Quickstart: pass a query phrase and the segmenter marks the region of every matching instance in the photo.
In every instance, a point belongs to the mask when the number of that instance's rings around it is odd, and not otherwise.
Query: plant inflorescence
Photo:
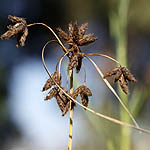
[[[13,37],[17,37],[17,42],[16,46],[24,46],[26,39],[28,35],[28,28],[35,25],[40,25],[44,26],[50,30],[54,36],[55,36],[56,40],[52,40],[47,42],[44,46],[42,50],[42,60],[44,67],[49,75],[49,79],[46,82],[43,88],[42,92],[49,90],[49,91],[45,98],[46,101],[52,99],[54,96],[63,116],[67,113],[70,108],[70,121],[69,140],[68,149],[71,150],[72,144],[72,133],[73,111],[74,107],[77,104],[84,108],[85,110],[89,111],[98,116],[118,124],[130,127],[141,131],[150,134],[150,131],[140,128],[136,122],[132,115],[115,91],[106,79],[106,78],[114,76],[114,82],[119,81],[122,91],[126,94],[128,94],[128,81],[136,82],[135,78],[126,67],[121,66],[121,64],[116,60],[106,55],[94,53],[83,53],[80,47],[95,42],[98,38],[92,33],[85,35],[86,31],[88,27],[88,23],[85,23],[79,26],[76,20],[73,24],[69,22],[68,29],[68,34],[60,28],[57,28],[58,33],[59,37],[57,35],[50,27],[43,23],[39,23],[27,24],[26,20],[23,18],[9,15],[8,18],[13,24],[6,27],[9,29],[2,35],[1,34],[1,39],[5,39],[7,40]],[[73,90],[73,73],[74,68],[78,74],[82,68],[85,70],[83,62],[84,58],[89,60],[93,65],[96,69],[101,77],[108,87],[116,97],[119,101],[125,110],[129,115],[131,119],[135,125],[128,124],[115,119],[96,112],[88,107],[89,97],[93,95],[89,87],[86,86],[86,78],[84,84]],[[45,48],[50,42],[54,42],[58,44],[64,52],[64,55],[61,57],[56,65],[56,71],[52,74],[50,74],[45,64],[44,55]],[[96,64],[89,56],[95,56],[93,55],[104,57],[113,61],[118,65],[112,70],[108,72],[104,75],[101,70]],[[70,74],[70,90],[66,89],[62,85],[62,78],[60,71],[61,63],[64,57],[68,57],[68,65],[67,70]],[[61,39],[68,45],[68,49],[66,49],[60,39]],[[82,104],[75,99],[80,96]],[[57,68],[59,64],[59,71]]]

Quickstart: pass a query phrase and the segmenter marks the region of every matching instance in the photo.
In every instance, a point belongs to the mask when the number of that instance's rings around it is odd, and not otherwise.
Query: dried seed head
[[[57,94],[56,97],[57,103],[62,113],[63,113],[65,108],[65,104],[64,104],[63,100],[59,94]]]
[[[57,84],[61,85],[61,75],[60,77],[59,72],[55,72],[51,75],[53,79],[53,80],[50,78],[47,80],[44,86],[42,91],[45,91],[52,87],[52,85],[54,85],[56,84],[52,81],[54,80]]]
[[[68,111],[70,107],[70,102],[68,101],[64,108],[62,112],[62,116],[64,116]]]
[[[84,85],[83,85],[79,87],[73,92],[72,96],[75,100],[76,98],[76,97],[80,95],[81,97],[82,104],[87,107],[88,105],[88,100],[89,102],[88,97],[88,96],[92,96],[92,94],[91,90]]]
[[[118,71],[117,73],[116,71],[114,82],[117,82],[120,78],[122,74],[122,72]]]
[[[78,58],[76,54],[75,56],[71,57],[68,67],[68,70],[72,70],[74,68],[78,65]]]
[[[117,74],[119,72],[121,72],[121,67],[116,67],[118,68],[114,68],[113,70],[106,73],[103,78],[110,77]]]
[[[28,30],[26,20],[23,18],[9,15],[8,18],[10,21],[13,21],[11,22],[16,24],[7,26],[8,30],[8,31],[3,34],[3,36],[2,34],[0,38],[2,39],[6,39],[7,40],[11,38],[11,37],[18,36],[17,41],[16,47],[17,46],[24,46],[24,44],[26,40],[28,34]]]
[[[95,38],[93,32],[92,34],[84,35],[83,38],[81,38],[78,42],[79,47],[80,46],[87,45],[96,41],[98,38]]]
[[[79,29],[77,24],[77,20],[76,22],[75,20],[74,26],[73,30],[74,28],[72,36],[73,37],[73,41],[77,44],[79,39]]]
[[[8,18],[12,23],[18,23],[16,22],[20,23],[18,22],[25,24],[26,24],[26,22],[25,18],[23,18],[15,16],[9,15]]]
[[[85,94],[84,92],[79,95],[81,95],[81,99],[82,103],[86,108],[88,106],[88,102],[89,100],[87,94]]]
[[[53,87],[55,88],[52,88],[46,97],[45,100],[49,100],[56,96],[58,92],[58,88],[57,87]]]
[[[68,39],[68,34],[64,32],[61,28],[57,28],[59,35],[64,41],[68,41],[69,37]]]
[[[81,46],[89,44],[95,41],[96,40],[98,39],[94,37],[94,34],[91,34],[85,35],[86,29],[87,31],[88,23],[82,24],[79,28],[76,20],[74,24],[70,23],[69,24],[68,34],[64,32],[61,28],[57,28],[59,36],[67,43],[72,46],[73,45]]]
[[[119,66],[121,67],[118,67],[109,72],[104,75],[104,78],[114,76],[115,77],[115,81],[116,83],[119,79],[121,88],[125,94],[128,94],[128,82],[127,81],[137,82],[136,81],[136,80],[132,74],[131,74],[127,68],[123,67]]]
[[[76,73],[79,73],[81,68],[83,56],[81,54],[77,54],[78,61],[77,64],[76,69]]]
[[[58,94],[56,94],[56,97],[55,95],[57,102],[57,103],[61,111],[63,116],[67,113],[70,106],[70,99],[63,93],[64,92],[60,90]],[[66,90],[64,89],[66,88],[62,88],[65,92],[69,94],[70,93]]]
[[[74,27],[73,27],[72,23],[69,23],[68,27],[69,37],[71,39],[74,31]]]
[[[26,28],[25,27],[24,32],[20,33],[17,38],[17,42],[16,46],[18,47],[19,46],[24,46],[24,44],[28,35],[28,28]]]
[[[127,68],[123,67],[122,68],[122,72],[126,80],[134,82],[136,82],[136,81],[135,77],[131,74]]]
[[[86,31],[88,27],[88,23],[86,23],[82,24],[79,28],[79,39],[82,39],[85,34]]]
[[[120,82],[121,89],[122,89],[125,94],[128,94],[128,84],[124,77],[124,75],[122,74],[119,80]]]
[[[81,94],[83,92],[87,94],[87,96],[92,96],[92,94],[91,90],[84,85],[83,85],[81,86],[80,86],[74,91],[72,96],[75,98]]]
[[[80,52],[79,54],[74,55],[70,60],[70,62],[68,66],[68,70],[73,70],[71,69],[76,68],[76,73],[80,73],[79,72],[81,68],[83,56]]]

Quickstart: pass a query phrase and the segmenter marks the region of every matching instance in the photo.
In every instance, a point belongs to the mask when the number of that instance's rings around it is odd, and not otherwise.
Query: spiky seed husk
[[[18,36],[17,41],[16,47],[17,46],[24,46],[24,44],[28,35],[28,30],[26,20],[23,18],[9,15],[8,18],[11,22],[12,20],[12,23],[15,23],[15,25],[11,25],[7,26],[8,30],[9,31],[6,31],[3,35],[2,34],[0,38],[2,39],[6,39],[7,40],[11,38],[11,37]]]
[[[76,97],[80,95],[81,97],[82,104],[87,107],[88,106],[88,102],[89,102],[88,96],[92,96],[92,94],[91,90],[84,85],[83,85],[79,87],[73,92],[72,96],[75,100],[76,98]]]
[[[68,30],[69,32],[69,38],[72,38],[73,36],[74,27],[73,27],[72,23],[69,23],[68,27],[69,26]]]
[[[76,68],[76,73],[80,73],[79,72],[81,68],[83,56],[80,52],[79,54],[74,55],[70,60],[68,67],[68,70],[73,70],[71,69]]]
[[[82,103],[86,108],[88,105],[89,100],[87,94],[83,92],[79,95],[81,95],[81,99]],[[86,110],[86,109],[85,108],[85,110]]]
[[[56,83],[60,85],[61,85],[61,75],[59,75],[59,72],[55,72],[51,75],[53,79],[53,80],[50,78],[47,80],[44,86],[42,91],[45,91],[52,87],[52,85],[56,85],[55,84],[53,81],[54,79]]]
[[[135,78],[130,72],[127,68],[123,67],[122,68],[122,72],[126,80],[134,82],[136,82],[136,79]]]
[[[70,99],[63,93],[64,92],[60,90],[58,94],[56,95],[56,99],[59,107],[62,113],[62,117],[63,116],[67,113],[70,106]],[[65,92],[69,94],[70,93],[66,90],[64,90],[66,89],[62,87],[62,88]]]
[[[45,100],[49,100],[56,96],[58,92],[58,88],[57,87],[53,87],[55,88],[52,88],[46,97]]]
[[[116,68],[115,68],[112,70],[106,73],[103,78],[110,77],[117,74],[119,71],[121,74],[121,69],[122,68],[118,67]]]
[[[67,113],[70,107],[70,101],[68,101],[63,110],[62,115],[63,116]]]
[[[59,36],[65,41],[68,41],[69,38],[67,33],[62,30],[61,28],[57,28]]]
[[[28,28],[25,28],[23,34],[22,32],[21,36],[17,36],[20,38],[17,40],[17,42],[16,46],[18,47],[19,46],[24,46],[25,44],[26,39],[28,35]]]
[[[122,89],[125,94],[128,94],[128,84],[124,77],[124,75],[122,74],[119,80],[120,82],[121,89]]]
[[[65,106],[65,105],[60,95],[58,93],[56,96],[57,103],[62,113],[64,112]]]
[[[86,31],[88,27],[88,23],[86,23],[82,24],[79,28],[79,39],[82,39],[85,34]]]
[[[83,56],[81,54],[77,54],[77,58],[78,58],[76,69],[76,73],[79,73],[81,68]]]
[[[120,72],[119,70],[117,73],[116,71],[114,82],[117,82],[120,78],[122,74],[121,70]]]
[[[84,85],[82,85],[78,87],[74,92],[72,96],[75,98],[81,94],[83,92],[87,94],[87,96],[92,96],[92,94],[91,90]]]
[[[88,96],[92,96],[92,94],[91,90],[84,85],[83,85],[79,87],[81,92],[87,93],[85,94]]]
[[[95,38],[93,33],[91,33],[87,35],[82,36],[84,37],[82,38],[78,41],[78,45],[81,46],[87,45],[94,42],[98,39],[97,37]]]
[[[61,91],[60,89],[59,94],[63,101],[65,105],[66,105],[69,100],[67,96],[66,96],[62,90]],[[66,89],[62,87],[63,90],[68,94],[70,93],[66,90],[64,90]]]
[[[79,29],[77,23],[77,22],[76,20],[73,26],[74,27],[73,30],[74,28],[73,33],[73,40],[77,45],[79,38]]]
[[[26,24],[26,22],[25,18],[15,16],[9,15],[8,14],[8,19],[13,23],[20,22],[24,24]]]
[[[122,66],[118,67],[109,72],[106,73],[103,78],[114,76],[115,77],[115,81],[116,83],[119,79],[121,88],[125,94],[128,94],[128,84],[127,80],[128,81],[136,82],[136,79],[135,78],[126,67],[120,67]]]
[[[78,65],[78,58],[76,54],[75,56],[73,56],[70,60],[68,67],[68,70],[72,70],[74,68]]]
[[[64,32],[61,28],[57,28],[59,36],[67,43],[71,46],[75,45],[76,44],[77,46],[81,46],[89,44],[95,41],[96,40],[98,39],[94,37],[94,34],[91,34],[85,35],[86,30],[88,26],[88,23],[82,24],[79,28],[76,20],[74,24],[70,23],[69,24],[68,34]]]

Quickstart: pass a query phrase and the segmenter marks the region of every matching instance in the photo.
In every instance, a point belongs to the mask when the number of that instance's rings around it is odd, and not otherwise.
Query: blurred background
[[[39,22],[45,23],[55,30],[58,26],[67,31],[68,23],[78,20],[79,25],[87,21],[89,24],[87,33],[92,33],[100,39],[88,46],[80,48],[85,52],[90,52],[106,54],[115,58],[130,69],[138,81],[136,84],[129,84],[129,95],[125,96],[115,85],[114,87],[120,95],[142,128],[150,129],[150,18],[150,0],[144,0],[81,0],[72,1],[66,0],[15,0],[11,1],[7,0],[0,0],[0,35],[4,33],[7,29],[7,25],[11,23],[7,20],[8,15],[14,15],[26,18],[28,23]],[[46,94],[41,92],[48,76],[43,67],[41,59],[41,49],[46,42],[54,37],[47,29],[41,26],[33,26],[29,28],[29,33],[25,47],[16,48],[16,39],[4,40],[0,40],[0,149],[3,150],[60,150],[67,150],[69,127],[69,113],[63,118],[55,100],[48,101],[44,101]],[[148,150],[150,146],[150,136],[131,129],[125,128],[95,116],[77,106],[75,109],[73,127],[73,150],[80,150]],[[84,60],[85,65],[87,72],[87,85],[91,90],[93,95],[90,99],[89,106],[95,110],[104,114],[126,122],[132,123],[127,115],[111,92],[106,86],[90,62]],[[50,72],[53,73],[55,70],[55,66],[59,58],[64,54],[56,44],[52,44],[47,47],[46,56],[46,62]],[[111,61],[97,56],[90,56],[99,66],[105,73],[116,66]],[[83,82],[84,78],[83,69],[79,75],[75,75],[74,83],[76,87]],[[61,69],[63,77],[63,84],[66,85],[67,73],[66,58]],[[112,85],[113,80],[109,80]]]

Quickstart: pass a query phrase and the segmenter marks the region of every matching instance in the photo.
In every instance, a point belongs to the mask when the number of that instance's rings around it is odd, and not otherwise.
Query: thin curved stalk
[[[87,56],[85,56],[94,66],[100,75],[105,83],[112,92],[116,97],[119,101],[121,105],[122,105],[125,110],[129,115],[135,125],[135,126],[139,128],[139,126],[132,115],[129,111],[125,105],[122,101],[121,99],[116,92],[112,87],[110,84],[107,80],[107,79],[102,78],[105,77],[104,76],[102,72],[98,66],[96,65],[94,61]]]
[[[107,58],[113,61],[121,66],[121,64],[119,63],[120,62],[111,57],[103,54],[91,53],[87,53],[84,55],[88,55],[99,56]]]
[[[66,55],[71,51],[69,49],[58,61],[56,65],[56,72],[57,70],[58,64],[59,66],[59,73],[60,71],[62,61]]]
[[[68,97],[77,104],[81,107],[94,114],[95,115],[99,116],[99,117],[107,120],[120,125],[135,129],[144,133],[149,134],[150,134],[150,130],[148,130],[138,127],[135,126],[127,123],[125,123],[121,121],[110,117],[94,111],[95,110],[93,110],[89,108],[84,106],[73,98],[62,89],[55,81],[52,77],[46,66],[44,58],[45,44],[42,50],[42,62],[45,69],[49,76],[53,81],[58,88]]]
[[[40,25],[44,26],[50,30],[57,40],[61,46],[64,52],[65,52],[66,54],[67,50],[64,46],[60,39],[59,38],[53,30],[52,28],[47,25],[43,23],[31,23],[33,24],[28,24],[27,27],[30,27],[36,25]]]

